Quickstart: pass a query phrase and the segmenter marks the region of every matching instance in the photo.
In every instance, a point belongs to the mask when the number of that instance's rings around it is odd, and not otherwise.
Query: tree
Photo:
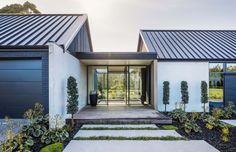
[[[164,81],[163,84],[163,104],[165,104],[165,113],[166,111],[166,105],[169,104],[169,91],[170,93],[169,89],[170,91],[169,85],[169,81]]]
[[[40,14],[40,12],[37,8],[36,5],[27,1],[22,5],[23,4],[16,4],[18,3],[14,4],[8,5],[5,6],[0,9],[0,13],[13,13],[28,14]]]
[[[203,103],[204,105],[204,114],[206,109],[205,110],[205,105],[207,102],[208,104],[208,91],[207,87],[208,89],[207,82],[205,81],[201,81],[201,103]]]
[[[188,85],[189,84],[185,81],[181,81],[181,87],[182,101],[184,105],[184,112],[185,110],[186,104],[188,104],[189,100]]]
[[[68,102],[67,105],[67,113],[72,115],[72,126],[74,126],[74,114],[78,112],[78,96],[79,98],[78,92],[77,83],[75,78],[71,76],[70,76],[67,81],[67,92],[68,96],[67,101]]]

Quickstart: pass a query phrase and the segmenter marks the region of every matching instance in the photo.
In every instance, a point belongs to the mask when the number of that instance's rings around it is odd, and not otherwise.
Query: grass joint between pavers
[[[120,136],[116,137],[112,136],[92,136],[90,137],[77,137],[73,139],[76,140],[188,140],[184,137],[179,137],[169,136],[153,137],[127,137]]]

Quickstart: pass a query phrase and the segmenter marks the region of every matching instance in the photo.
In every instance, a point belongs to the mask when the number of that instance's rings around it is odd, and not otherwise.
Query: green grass
[[[91,137],[77,137],[73,139],[76,140],[187,140],[186,138],[182,137],[165,136],[159,137],[126,137],[118,136],[120,137],[104,136],[93,136]]]
[[[114,128],[102,127],[83,127],[85,128],[81,128],[81,130],[159,130],[159,128],[143,127],[145,128],[136,128],[132,127],[134,128],[130,127],[118,127]]]
[[[175,126],[171,125],[164,125],[160,126],[160,129],[165,130],[177,130],[179,129]]]
[[[212,99],[217,99],[222,100],[223,98],[223,90],[221,87],[220,89],[216,88],[210,88],[209,91],[209,98]]]

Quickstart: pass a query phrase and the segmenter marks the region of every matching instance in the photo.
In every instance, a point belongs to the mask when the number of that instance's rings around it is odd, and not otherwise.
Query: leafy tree
[[[169,85],[169,81],[164,81],[163,84],[163,104],[165,104],[165,113],[166,111],[166,105],[169,104],[169,97],[170,93],[169,89],[170,91]]]
[[[184,105],[184,112],[185,110],[186,104],[188,104],[189,100],[188,84],[186,81],[185,81],[181,81],[181,87],[182,101]]]
[[[207,82],[205,81],[201,81],[201,103],[203,103],[204,105],[204,114],[206,109],[205,106],[206,103],[208,103],[208,92],[207,87],[208,89]]]
[[[67,81],[67,92],[68,96],[67,101],[68,102],[67,107],[67,113],[72,115],[72,126],[74,126],[74,114],[78,112],[78,96],[79,98],[78,92],[77,83],[75,78],[71,76],[70,76]]]
[[[27,1],[22,5],[23,4],[13,4],[7,5],[3,7],[0,9],[0,13],[13,13],[28,14],[40,14],[40,12],[37,8],[36,5]]]

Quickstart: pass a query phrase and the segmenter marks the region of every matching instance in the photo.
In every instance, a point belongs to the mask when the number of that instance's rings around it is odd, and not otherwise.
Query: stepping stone
[[[158,141],[154,140],[148,141],[135,141],[131,140],[115,141],[111,141],[106,140],[102,141],[96,140],[97,141],[83,140],[72,140],[66,147],[63,152],[77,152],[78,150],[81,152],[134,152],[149,152],[153,151],[160,152],[197,152],[195,151],[204,152],[219,152],[218,150],[203,140],[177,141]]]
[[[112,128],[151,128],[158,129],[158,127],[154,124],[141,124],[135,125],[131,124],[127,124],[113,125],[100,124],[92,125],[94,124],[89,125],[91,124],[87,125],[83,125],[82,128],[109,128],[107,129]]]
[[[236,120],[220,120],[226,123],[230,124],[234,126],[236,126]]]
[[[119,137],[160,137],[167,136],[180,137],[182,136],[175,131],[173,130],[79,130],[77,134],[74,137],[74,138],[79,137],[84,137],[101,136]]]

